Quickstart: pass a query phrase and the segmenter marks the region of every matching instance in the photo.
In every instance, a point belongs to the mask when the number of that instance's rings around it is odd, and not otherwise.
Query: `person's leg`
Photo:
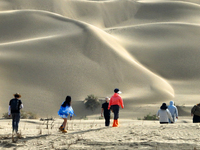
[[[119,106],[117,106],[116,110],[117,108],[116,113],[117,113],[116,118],[117,118],[116,121],[116,126],[119,126],[118,117],[119,119]]]
[[[20,113],[17,113],[16,116],[16,134],[18,132],[18,128],[20,119]]]
[[[119,111],[119,106],[117,105],[113,105],[113,108],[112,106],[114,115],[113,127],[117,127],[118,125]]]
[[[67,118],[63,118],[64,120],[63,125],[64,130],[65,129],[67,122]]]
[[[110,121],[109,123],[110,119],[110,116],[105,116],[105,126],[109,126],[109,125]]]
[[[16,129],[16,113],[12,113],[12,125],[13,133]]]
[[[119,106],[117,104],[115,112],[116,113],[115,118],[115,120],[118,120],[119,116]]]
[[[116,114],[115,105],[112,106],[112,111],[114,115],[113,124],[113,128],[115,125],[116,120],[115,122]]]
[[[112,109],[113,107],[114,119],[115,120],[117,120],[119,117],[119,106],[117,105],[113,105]]]
[[[105,127],[107,124],[107,119],[105,115],[104,114],[105,123]]]
[[[110,124],[110,116],[108,116],[108,127]]]
[[[65,133],[68,131],[66,130],[65,129],[67,122],[67,118],[63,118],[64,120],[63,124],[63,128],[62,132]]]

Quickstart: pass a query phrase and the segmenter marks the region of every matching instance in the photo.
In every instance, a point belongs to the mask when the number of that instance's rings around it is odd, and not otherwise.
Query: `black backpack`
[[[17,99],[12,99],[10,104],[11,110],[19,110],[19,100]]]

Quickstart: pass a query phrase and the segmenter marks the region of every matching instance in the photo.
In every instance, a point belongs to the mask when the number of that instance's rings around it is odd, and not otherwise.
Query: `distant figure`
[[[173,122],[173,120],[171,114],[167,108],[168,108],[166,104],[167,103],[163,103],[159,110],[158,111],[156,115],[159,117],[160,124],[168,124],[169,118],[171,121],[172,124]]]
[[[115,88],[117,89],[114,89],[114,95],[110,98],[109,107],[108,105],[108,110],[111,109],[111,110],[114,114],[113,128],[114,127],[118,127],[119,123],[118,121],[119,115],[119,110],[120,104],[123,110],[124,106],[123,101],[120,95],[118,94],[122,93],[119,89]]]
[[[13,128],[12,132],[14,133],[15,131],[16,133],[19,137],[18,129],[18,125],[20,121],[20,109],[24,108],[23,107],[22,101],[18,98],[21,98],[21,95],[19,93],[15,93],[14,95],[13,93],[14,98],[10,100],[9,104],[8,113],[9,117],[11,114],[12,118],[12,130]]]
[[[108,110],[109,101],[109,97],[106,97],[105,99],[105,103],[102,104],[102,105],[101,117],[103,117],[103,113],[104,114],[105,124],[105,126],[109,126],[110,124],[110,110]]]
[[[194,106],[191,110],[191,116],[193,116],[193,123],[200,123],[200,103],[196,104],[198,105],[194,105]]]
[[[69,96],[67,96],[65,100],[60,107],[59,112],[58,110],[58,115],[62,118],[63,118],[64,121],[60,127],[59,130],[63,132],[63,133],[67,133],[67,129],[66,131],[65,129],[67,122],[67,118],[70,113],[70,119],[71,121],[72,117],[74,114],[73,108],[71,106],[71,97]]]
[[[176,106],[174,105],[174,101],[170,101],[170,103],[168,107],[168,110],[170,111],[174,124],[177,118],[178,120],[178,110]],[[171,123],[170,119],[169,118],[169,123]],[[175,120],[175,118],[176,118],[176,119]]]

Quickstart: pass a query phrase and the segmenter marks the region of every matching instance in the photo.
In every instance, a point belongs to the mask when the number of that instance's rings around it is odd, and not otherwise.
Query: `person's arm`
[[[8,114],[10,118],[11,109],[10,108],[10,104],[8,108]]]
[[[176,106],[175,112],[176,110],[175,114],[176,112],[176,117],[178,120],[178,110]]]
[[[71,110],[70,111],[70,119],[71,121],[74,114],[76,116],[72,107],[73,106],[70,106]]]
[[[23,108],[23,104],[21,104],[20,107],[21,110]]]
[[[112,103],[112,97],[111,97],[109,102],[108,109],[109,110]]]
[[[122,110],[124,107],[124,106],[122,98],[120,96],[120,103]]]

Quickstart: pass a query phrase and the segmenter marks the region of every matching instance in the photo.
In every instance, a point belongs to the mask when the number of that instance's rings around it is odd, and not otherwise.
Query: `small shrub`
[[[150,112],[148,115],[144,116],[143,120],[158,120],[155,114],[153,115],[152,116]]]
[[[34,114],[31,112],[26,112],[22,110],[20,112],[20,118],[23,119],[37,119],[38,118],[36,114]],[[2,118],[7,119],[11,119],[12,118],[10,115],[10,118],[7,112],[5,113],[3,113]]]
[[[8,113],[3,113],[2,118],[7,119],[11,119],[11,116],[9,117]]]
[[[28,112],[27,115],[28,115],[28,119],[37,119],[38,118],[37,115],[32,113],[33,112]]]
[[[28,119],[28,115],[25,111],[21,110],[20,115],[21,119]]]
[[[100,107],[100,101],[99,103],[98,97],[97,97],[93,95],[89,95],[87,96],[89,97],[85,98],[85,105],[87,109],[91,109],[93,112],[95,108],[96,109],[99,105]]]
[[[81,119],[86,120],[88,120],[88,117],[86,116],[82,116]]]

